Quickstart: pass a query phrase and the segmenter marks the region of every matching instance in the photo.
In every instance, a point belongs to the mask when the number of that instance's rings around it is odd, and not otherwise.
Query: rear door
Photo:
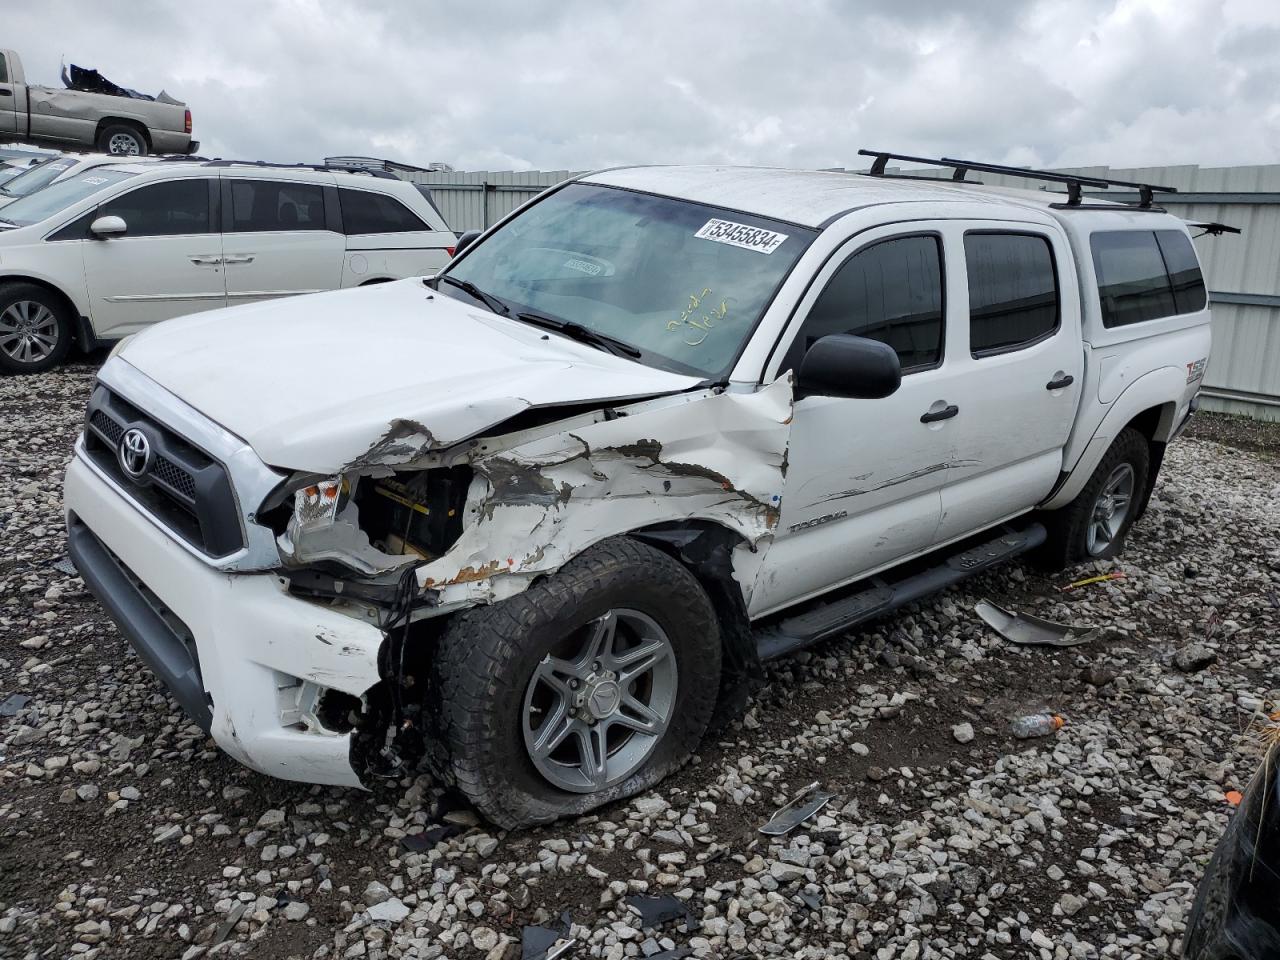
[[[6,54],[0,50],[0,134],[21,132],[17,120],[17,108],[19,99]]]
[[[92,321],[97,336],[112,339],[122,337],[153,323],[176,316],[224,306],[226,299],[221,265],[221,240],[215,220],[217,178],[206,176],[151,182],[106,201],[74,225],[86,237],[81,244]],[[87,225],[100,216],[119,216],[127,223],[126,235],[104,240],[90,238]]]
[[[341,284],[345,242],[336,222],[336,197],[327,199],[333,211],[326,213],[326,192],[334,194],[333,187],[312,181],[247,177],[223,171],[223,255],[228,305],[335,289]]]
[[[963,330],[967,341],[956,362],[966,375],[957,383],[956,455],[942,491],[942,519],[935,539],[940,543],[989,526],[1031,509],[1051,491],[1062,469],[1062,453],[1073,425],[1083,381],[1084,353],[1079,324],[1079,297],[1068,242],[1058,229],[1011,223],[983,222],[957,225],[958,233],[950,238],[963,267],[957,271],[965,286]]]

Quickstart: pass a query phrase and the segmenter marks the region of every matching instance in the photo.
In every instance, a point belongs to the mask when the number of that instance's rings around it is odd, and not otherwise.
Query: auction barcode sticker
[[[711,219],[695,233],[694,237],[727,244],[765,254],[770,254],[787,239],[789,235],[721,219]]]

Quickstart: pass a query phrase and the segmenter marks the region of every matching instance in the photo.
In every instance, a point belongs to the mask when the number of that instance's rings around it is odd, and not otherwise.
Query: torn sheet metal
[[[835,797],[835,794],[819,789],[820,783],[815,781],[802,789],[792,800],[775,812],[768,822],[759,828],[759,833],[769,836],[780,836],[788,833],[801,823],[813,816]]]
[[[1100,633],[1100,629],[1058,623],[1042,619],[1029,614],[1011,612],[985,599],[975,604],[974,611],[995,631],[1013,643],[1021,645],[1037,645],[1063,647],[1077,646],[1095,640]]]
[[[467,504],[474,516],[448,554],[418,569],[421,586],[439,590],[441,602],[492,602],[521,591],[534,576],[551,572],[587,547],[606,538],[664,522],[697,519],[716,523],[740,535],[745,546],[734,554],[739,583],[751,583],[762,542],[770,539],[779,517],[794,394],[788,377],[769,386],[754,392],[701,391],[620,407],[612,418],[601,417],[565,428],[555,427],[510,446],[486,442],[470,462],[481,483]]]

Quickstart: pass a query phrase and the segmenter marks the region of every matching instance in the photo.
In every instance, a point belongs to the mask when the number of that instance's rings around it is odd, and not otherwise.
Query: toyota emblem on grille
[[[128,476],[135,480],[141,478],[151,466],[152,452],[150,442],[145,434],[137,428],[131,428],[124,433],[119,444],[118,455],[122,468]]]

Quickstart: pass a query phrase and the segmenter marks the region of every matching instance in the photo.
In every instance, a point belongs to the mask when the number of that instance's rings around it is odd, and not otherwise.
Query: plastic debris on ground
[[[73,563],[69,558],[62,558],[52,563],[53,568],[64,574],[74,576],[78,576],[78,572]]]
[[[759,828],[759,833],[769,836],[779,836],[784,835],[818,812],[837,795],[819,789],[820,783],[815,781],[804,788],[789,802],[773,814],[769,821]]]
[[[1012,612],[984,599],[975,604],[974,609],[978,616],[1004,638],[1015,644],[1066,647],[1081,645],[1096,639],[1100,631],[1096,628],[1077,626],[1052,622],[1025,613]]]
[[[527,925],[522,929],[521,960],[557,960],[568,955],[577,942],[570,934],[571,916],[567,910],[554,925]]]
[[[1011,722],[1011,730],[1014,736],[1020,739],[1030,739],[1048,736],[1054,733],[1064,725],[1063,717],[1047,712],[1038,712],[1017,716]]]
[[[653,896],[634,894],[625,898],[625,903],[639,913],[642,930],[657,927],[677,920],[687,925],[693,926],[693,916],[685,902],[671,895],[659,895]]]
[[[409,834],[401,838],[401,846],[409,852],[420,853],[431,849],[441,842],[463,832],[463,827],[453,824],[443,824],[427,828],[419,834]]]
[[[0,717],[8,717],[15,716],[30,700],[29,696],[21,694],[12,694],[0,703]]]
[[[1184,960],[1267,960],[1280,956],[1280,834],[1280,724],[1274,721],[1262,730],[1267,746],[1261,765],[1228,822],[1226,830],[1206,868],[1190,914],[1181,953]]]
[[[1108,573],[1081,579],[1060,588],[1060,592],[1067,592],[1083,586],[1099,583],[1125,579],[1126,575],[1122,572],[1118,571],[1113,571]]]

